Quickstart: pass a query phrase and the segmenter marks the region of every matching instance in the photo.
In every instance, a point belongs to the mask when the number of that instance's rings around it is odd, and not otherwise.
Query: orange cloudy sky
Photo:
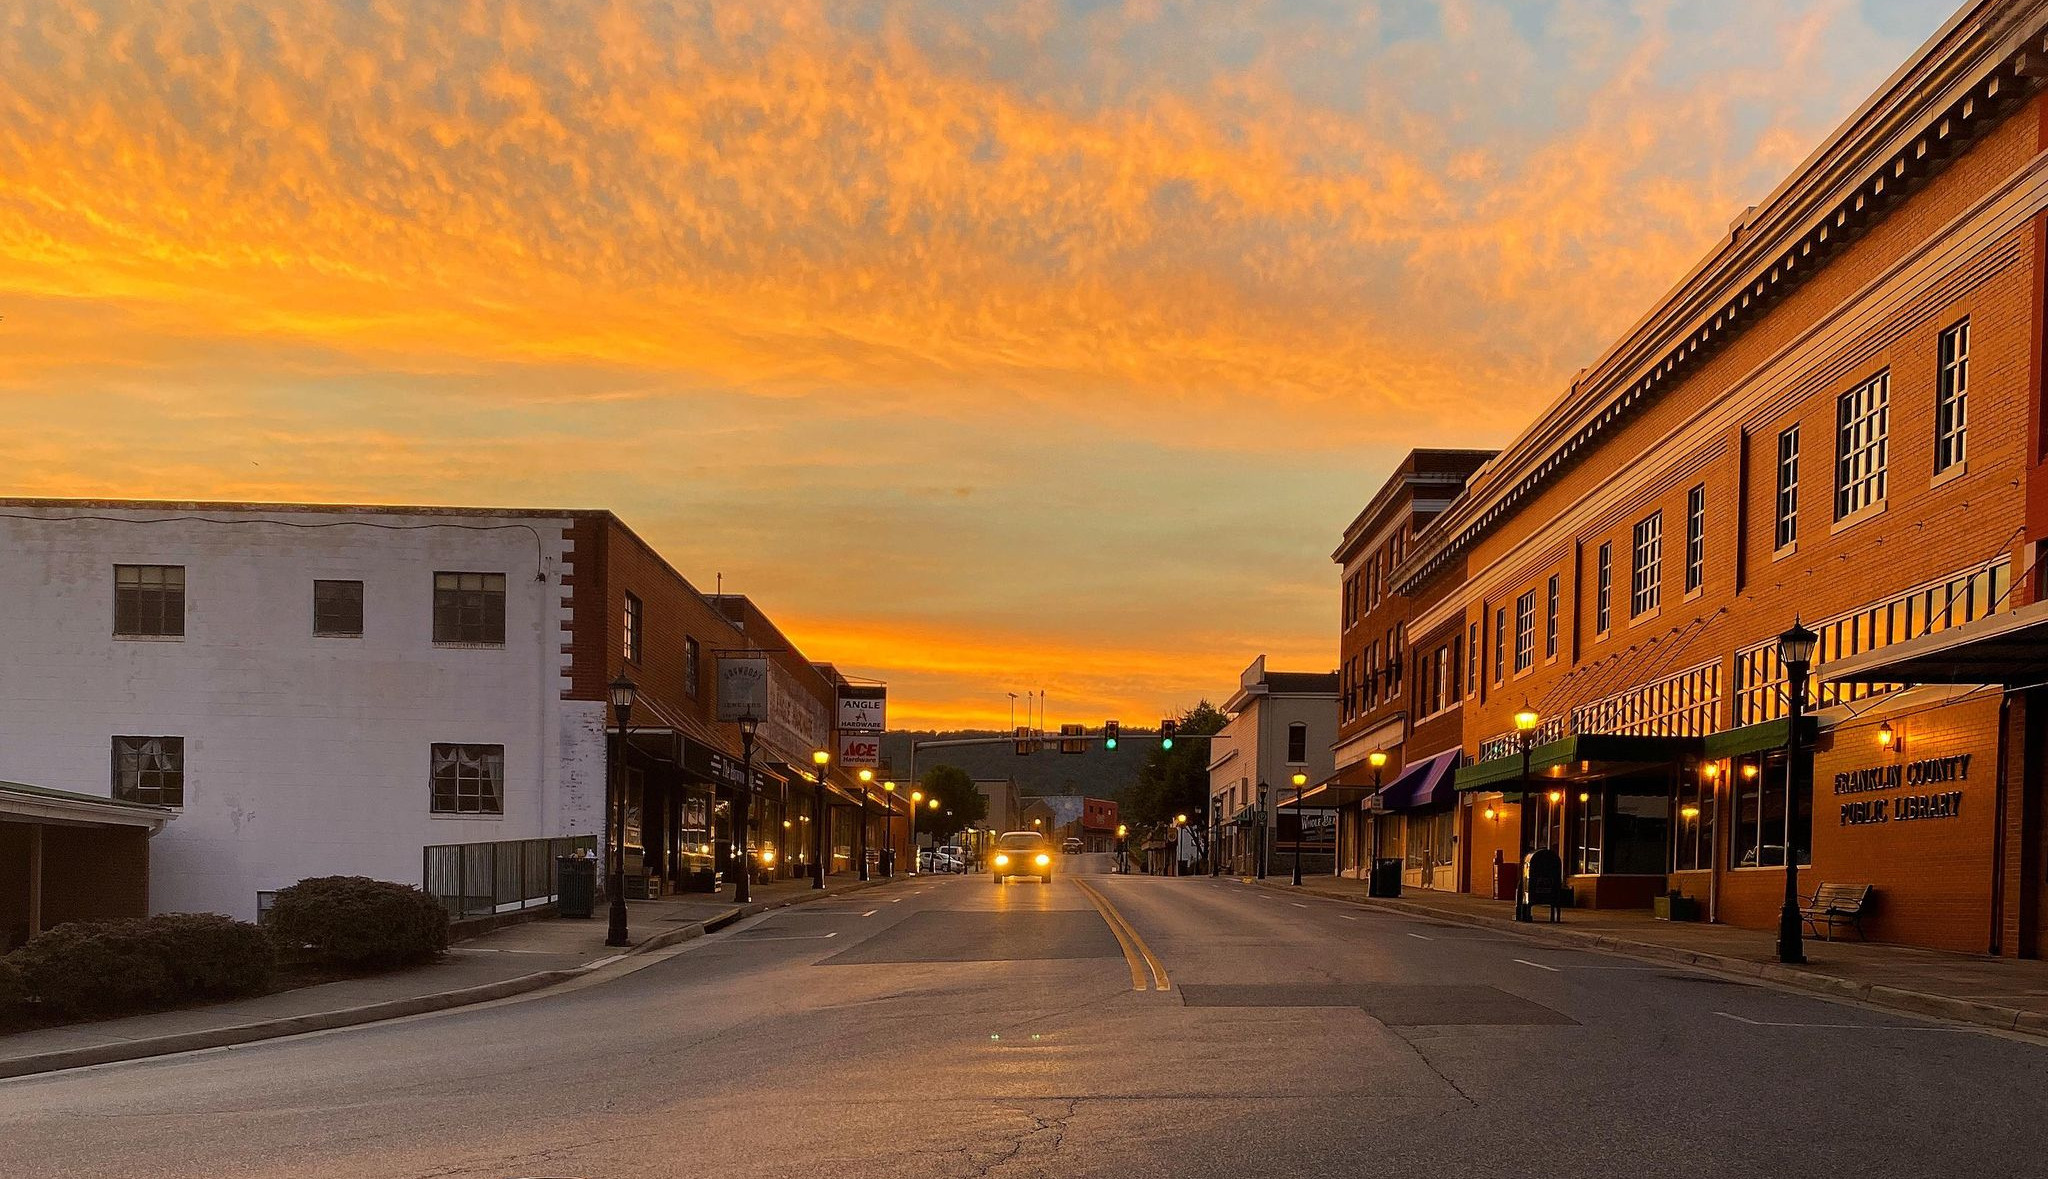
[[[1555,0],[892,2],[224,3],[0,0],[0,493],[613,507],[697,581],[755,594],[811,654],[890,681],[897,724],[1008,723],[1007,691],[1046,688],[1052,719],[1142,722],[1228,688],[1255,654],[1299,670],[1335,667],[1335,539],[1399,454],[1416,445],[1501,444],[1950,15],[1945,0]]]

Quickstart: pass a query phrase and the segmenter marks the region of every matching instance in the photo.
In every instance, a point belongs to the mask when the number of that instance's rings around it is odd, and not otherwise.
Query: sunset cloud
[[[818,653],[929,687],[898,718],[960,716],[1091,651],[1114,662],[1071,686],[1089,712],[1229,680],[1263,646],[1334,664],[1328,548],[1390,461],[1409,446],[1496,443],[1552,396],[1948,15],[1937,2],[1604,2],[968,4],[571,2],[309,5],[0,0],[0,386],[13,420],[4,437],[13,492],[596,504],[614,507],[697,577],[723,571],[778,611]]]

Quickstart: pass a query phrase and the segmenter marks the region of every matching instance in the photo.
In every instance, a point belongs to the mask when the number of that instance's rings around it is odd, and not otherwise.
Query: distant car
[[[937,872],[962,873],[966,870],[966,862],[964,848],[958,845],[943,845],[938,847],[934,856],[932,871]]]
[[[1084,848],[1083,841],[1078,837],[1069,836],[1064,840],[1062,849],[1064,854],[1071,855],[1083,854]]]
[[[991,869],[994,883],[1000,885],[1006,877],[1023,876],[1035,876],[1045,883],[1050,883],[1053,877],[1052,845],[1044,835],[1032,830],[1004,833],[996,842]]]

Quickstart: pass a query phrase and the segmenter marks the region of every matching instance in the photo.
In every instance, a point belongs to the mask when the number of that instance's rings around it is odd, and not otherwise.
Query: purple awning
[[[1456,795],[1452,773],[1463,756],[1459,747],[1408,765],[1380,794],[1380,809],[1386,811],[1407,810],[1446,804],[1453,800]]]

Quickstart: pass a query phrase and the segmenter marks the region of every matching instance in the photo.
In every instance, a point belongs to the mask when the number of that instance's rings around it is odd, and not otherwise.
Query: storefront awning
[[[1777,719],[1710,734],[1702,740],[1701,754],[1707,760],[1717,760],[1786,748],[1790,733],[1790,717],[1782,717]],[[1802,719],[1802,740],[1810,745],[1816,738],[1819,730],[1817,718],[1810,714]]]
[[[140,827],[153,834],[174,818],[177,812],[168,808],[9,782],[0,782],[0,821],[61,826]]]
[[[1832,661],[1816,669],[1823,682],[1860,683],[2031,685],[2048,681],[2048,600],[1859,654]]]
[[[1457,790],[1452,775],[1462,757],[1462,749],[1454,748],[1410,764],[1381,792],[1380,809],[1387,811],[1409,810],[1449,803]],[[1519,758],[1516,769],[1519,774]]]
[[[1672,762],[1700,754],[1702,739],[1691,737],[1665,737],[1605,734],[1576,734],[1532,748],[1528,766],[1532,778],[1540,774],[1547,780],[1586,780]],[[1514,789],[1523,769],[1519,754],[1466,766],[1456,771],[1454,788],[1459,791]]]
[[[1303,809],[1322,809],[1355,806],[1374,796],[1379,791],[1371,784],[1357,785],[1332,781],[1327,781],[1308,788],[1301,796],[1300,804]],[[1283,806],[1293,807],[1295,799],[1290,795]]]

